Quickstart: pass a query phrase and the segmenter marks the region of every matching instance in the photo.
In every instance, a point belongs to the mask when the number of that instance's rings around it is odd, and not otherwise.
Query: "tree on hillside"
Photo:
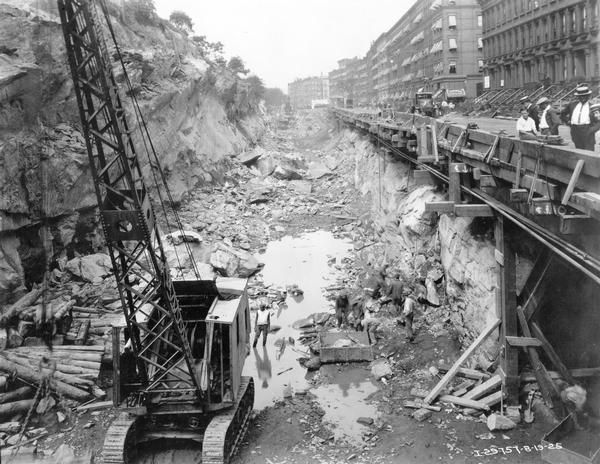
[[[241,74],[245,75],[249,73],[249,70],[245,68],[245,65],[242,59],[238,56],[233,56],[229,61],[227,65],[230,71],[237,74]]]
[[[224,63],[223,52],[224,47],[222,43],[218,41],[216,42],[212,42],[208,44],[208,48],[209,52],[210,53],[209,58],[215,61],[221,63],[219,64],[225,64],[226,62]]]
[[[157,21],[158,17],[156,13],[156,9],[153,0],[128,0],[124,5],[126,10],[130,10],[133,11],[136,20],[141,24],[153,24]]]
[[[185,32],[193,32],[193,23],[190,17],[184,12],[179,10],[175,10],[170,14],[169,18],[170,22],[174,25],[179,29]]]
[[[265,87],[263,82],[257,75],[252,75],[245,79],[248,86],[249,92],[249,96],[256,101],[260,100],[264,95],[265,91]]]
[[[271,107],[280,108],[284,104],[286,100],[286,96],[283,91],[279,88],[266,88],[264,94],[265,103],[267,107]]]

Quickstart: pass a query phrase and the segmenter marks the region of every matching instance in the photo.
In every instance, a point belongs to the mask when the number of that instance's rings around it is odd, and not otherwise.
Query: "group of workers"
[[[375,342],[375,331],[381,320],[375,315],[377,306],[385,302],[390,303],[398,324],[406,326],[406,339],[410,342],[414,341],[413,323],[417,299],[410,288],[405,286],[401,280],[399,274],[395,274],[387,278],[384,271],[370,274],[365,281],[362,291],[351,296],[347,292],[343,292],[338,295],[335,302],[335,310],[338,327],[350,326],[357,330],[367,331],[371,338],[371,342]]]
[[[574,94],[577,100],[570,103],[558,115],[552,107],[552,103],[547,97],[542,97],[534,104],[527,95],[519,100],[522,105],[521,114],[516,123],[516,129],[520,139],[534,139],[539,135],[559,135],[558,127],[563,123],[569,126],[572,140],[576,148],[593,151],[595,147],[595,134],[600,128],[600,103],[590,103],[591,90],[586,84],[576,87]]]

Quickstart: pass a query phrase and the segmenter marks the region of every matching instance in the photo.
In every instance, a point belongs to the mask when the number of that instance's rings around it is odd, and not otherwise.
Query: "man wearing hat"
[[[548,98],[543,97],[538,100],[536,104],[542,113],[541,114],[539,126],[542,135],[559,135],[558,128],[560,124],[560,120],[558,116],[553,109],[551,103]]]
[[[540,120],[539,117],[539,113],[537,107],[531,101],[529,96],[523,96],[519,101],[527,111],[530,118],[532,118],[535,124],[536,131],[539,132],[540,128],[539,127]]]
[[[575,96],[578,100],[570,103],[565,107],[561,113],[561,119],[571,127],[571,137],[576,148],[593,151],[595,143],[595,131],[592,123],[589,99],[592,92],[587,85],[579,85],[575,91]]]

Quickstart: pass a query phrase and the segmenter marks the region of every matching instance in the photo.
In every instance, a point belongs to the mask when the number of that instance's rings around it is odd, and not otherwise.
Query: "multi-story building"
[[[596,83],[600,80],[599,57],[599,31],[600,27],[599,0],[480,0],[483,17],[483,33],[486,87],[493,89],[504,87],[521,87],[536,86],[542,83],[557,83],[580,82]]]
[[[351,100],[355,99],[357,91],[360,86],[358,79],[359,69],[361,64],[361,60],[357,58],[350,58],[348,59],[343,59],[338,61],[338,68],[329,73],[330,91],[330,96],[332,100],[337,100],[341,99],[346,100],[350,99]]]
[[[309,77],[301,79],[297,79],[293,82],[288,84],[288,94],[292,107],[296,109],[310,108],[313,100],[322,100],[329,99],[330,87],[328,78],[322,76],[320,77]]]
[[[476,0],[427,0],[416,2],[393,27],[375,40],[364,59],[366,69],[361,75],[363,79],[368,75],[369,82],[361,91],[361,97],[370,103],[392,101],[412,98],[415,92],[421,88],[434,92],[444,89],[452,91],[454,95],[462,95],[473,98],[483,90],[483,50],[481,9]],[[345,80],[351,80],[350,76],[346,75]],[[331,73],[341,72],[341,68]],[[346,74],[349,66],[344,66]],[[366,87],[372,88],[370,94]]]

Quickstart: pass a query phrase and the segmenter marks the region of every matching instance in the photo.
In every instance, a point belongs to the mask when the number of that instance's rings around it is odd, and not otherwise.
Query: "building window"
[[[483,41],[481,37],[477,38],[477,45],[479,50],[482,50],[483,48]]]
[[[454,38],[450,38],[449,41],[449,50],[452,51],[456,51],[457,49],[457,40]]]
[[[478,66],[479,72],[482,72],[483,70],[484,64],[483,60],[479,59],[478,62]]]
[[[456,29],[457,24],[456,21],[456,15],[449,15],[448,20],[448,24],[450,29]]]
[[[483,25],[482,19],[482,15],[478,15],[477,18],[477,25],[478,27],[482,27]]]
[[[583,5],[582,8],[581,16],[582,18],[581,25],[582,27],[582,31],[585,31],[587,28],[587,9],[585,5]]]
[[[452,74],[456,74],[457,70],[456,69],[456,62],[454,61],[450,61],[449,64],[449,73]]]
[[[565,12],[562,12],[561,15],[561,35],[563,38],[566,34],[566,17]]]
[[[575,9],[571,9],[573,10],[570,10],[571,21],[570,22],[570,32],[571,34],[576,33],[576,14]]]

